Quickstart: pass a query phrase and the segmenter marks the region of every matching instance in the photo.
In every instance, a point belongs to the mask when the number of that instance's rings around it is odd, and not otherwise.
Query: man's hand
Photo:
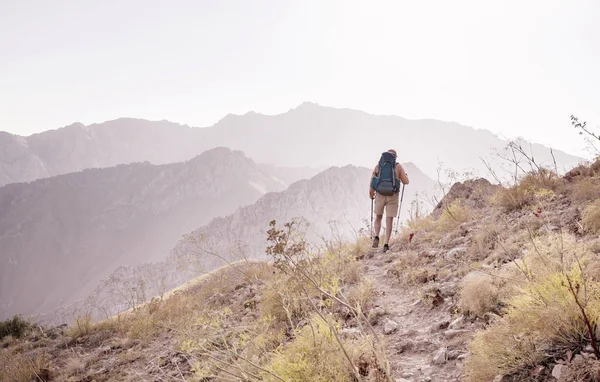
[[[375,189],[374,191],[371,187],[369,190],[369,195],[371,199],[374,199],[375,195]]]

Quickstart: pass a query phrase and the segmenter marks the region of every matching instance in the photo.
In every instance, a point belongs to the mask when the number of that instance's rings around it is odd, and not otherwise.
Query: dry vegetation
[[[272,257],[272,263],[242,261],[215,272],[164,299],[156,299],[98,323],[92,323],[88,315],[82,315],[69,328],[57,333],[40,335],[55,346],[50,355],[29,349],[39,344],[37,336],[33,341],[16,344],[14,338],[21,333],[20,320],[5,323],[0,328],[10,328],[0,360],[1,380],[29,380],[44,372],[51,373],[50,378],[64,380],[87,374],[98,380],[123,380],[125,368],[134,375],[139,368],[165,379],[193,380],[322,381],[390,380],[388,363],[381,338],[370,327],[369,315],[375,290],[374,281],[362,275],[362,269],[356,257],[364,256],[367,240],[359,238],[356,243],[329,249],[319,255],[308,249],[297,223],[291,222],[279,230],[273,221],[269,234],[269,246],[267,250]],[[342,329],[348,326],[361,327],[360,331],[349,336]],[[116,357],[117,362],[111,369],[105,369],[105,364]]]
[[[96,380],[139,380],[141,373],[157,380],[314,381],[393,381],[389,358],[391,346],[374,327],[385,309],[374,309],[378,291],[375,279],[365,275],[364,260],[371,256],[368,238],[360,237],[352,244],[328,244],[325,250],[311,250],[305,241],[302,226],[293,221],[280,228],[273,221],[268,232],[268,263],[243,261],[214,272],[179,290],[96,324],[85,313],[67,329],[46,331],[17,318],[0,323],[2,342],[0,353],[0,381],[41,379],[84,380],[92,375],[104,375]],[[549,381],[553,367],[560,362],[568,367],[562,378],[567,381],[600,381],[600,350],[598,346],[600,327],[600,160],[589,166],[582,166],[561,178],[546,168],[529,172],[515,186],[499,189],[476,182],[466,183],[431,216],[414,213],[407,228],[392,243],[394,255],[378,260],[385,271],[381,273],[399,293],[415,293],[427,314],[443,309],[479,328],[459,334],[449,345],[468,349],[464,375],[467,381]]]

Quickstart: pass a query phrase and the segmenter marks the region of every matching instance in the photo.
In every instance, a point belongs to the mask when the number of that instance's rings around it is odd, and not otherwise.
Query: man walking
[[[374,212],[376,216],[374,227],[375,231],[375,236],[372,247],[376,249],[379,245],[379,235],[381,228],[384,210],[386,214],[386,229],[383,250],[386,253],[389,249],[389,242],[393,227],[393,220],[398,215],[399,201],[400,181],[406,186],[409,182],[408,178],[402,166],[396,162],[397,154],[393,148],[382,154],[380,161],[374,169],[371,178],[369,194],[371,199],[375,199],[374,203],[375,205]]]

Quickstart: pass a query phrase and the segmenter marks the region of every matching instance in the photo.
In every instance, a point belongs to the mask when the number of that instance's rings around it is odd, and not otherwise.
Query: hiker
[[[382,154],[379,162],[373,171],[370,184],[369,194],[375,205],[374,211],[376,216],[374,227],[375,231],[375,237],[373,241],[372,247],[376,249],[379,245],[379,235],[381,228],[384,209],[386,214],[386,229],[383,250],[386,253],[389,249],[389,242],[393,227],[393,220],[397,216],[399,207],[400,180],[406,186],[409,182],[408,178],[402,166],[396,162],[397,154],[393,148]]]

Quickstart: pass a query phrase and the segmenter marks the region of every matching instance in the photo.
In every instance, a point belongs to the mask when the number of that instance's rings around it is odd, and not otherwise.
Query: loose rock
[[[464,327],[465,323],[464,316],[460,316],[449,324],[448,328],[451,329],[461,329]]]
[[[567,366],[566,365],[558,364],[556,365],[555,365],[552,371],[552,376],[556,378],[556,379],[560,379],[563,375],[564,376],[567,370]]]
[[[436,353],[433,358],[433,364],[440,365],[446,363],[447,359],[447,348],[443,347],[436,352]]]
[[[394,321],[388,319],[386,323],[384,324],[383,333],[386,335],[393,334],[391,333],[395,332],[398,326],[398,324]]]

